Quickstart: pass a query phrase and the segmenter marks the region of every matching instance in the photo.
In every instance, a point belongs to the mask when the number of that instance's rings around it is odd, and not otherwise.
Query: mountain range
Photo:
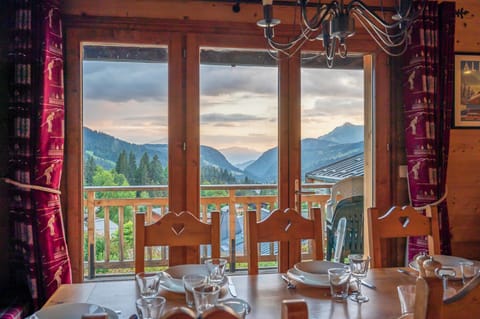
[[[354,125],[350,123],[345,123],[328,133],[317,138],[306,138],[301,140],[302,176],[307,172],[356,154],[363,152],[363,142],[364,130],[362,125]],[[230,162],[222,152],[212,147],[201,145],[200,150],[201,167],[212,166],[226,170],[234,176],[241,182],[245,176],[260,183],[276,183],[278,168],[278,147],[272,148],[264,152],[256,160],[247,160],[253,153],[242,155],[241,148],[226,150],[226,152],[236,153],[236,158],[246,160],[245,162],[235,165]],[[138,162],[146,151],[150,158],[157,154],[163,166],[167,166],[168,144],[136,144],[127,142],[110,135],[83,127],[84,141],[84,157],[91,156],[95,159],[96,164],[101,166],[105,169],[113,169],[120,153],[124,150],[128,153],[133,152]]]

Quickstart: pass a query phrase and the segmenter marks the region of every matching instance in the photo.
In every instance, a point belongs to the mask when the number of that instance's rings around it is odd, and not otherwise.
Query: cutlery
[[[235,285],[234,285],[232,280],[230,276],[227,276],[228,282],[228,288],[230,293],[233,297],[237,297],[237,293]]]
[[[282,274],[281,277],[287,284],[287,288],[290,289],[295,289],[296,287],[296,286],[290,279],[287,275]]]
[[[376,286],[370,283],[363,280],[361,280],[361,284],[367,287],[372,289],[376,289]]]
[[[414,274],[411,272],[407,270],[399,268],[399,269],[396,270],[401,273],[409,276],[412,276],[416,277],[416,274]]]

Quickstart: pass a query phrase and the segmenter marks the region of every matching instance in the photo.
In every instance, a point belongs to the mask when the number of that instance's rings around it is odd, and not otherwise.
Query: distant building
[[[354,176],[364,176],[364,154],[363,152],[344,159],[324,166],[309,172],[305,173],[305,179],[307,183],[320,182],[335,183],[349,177]]]

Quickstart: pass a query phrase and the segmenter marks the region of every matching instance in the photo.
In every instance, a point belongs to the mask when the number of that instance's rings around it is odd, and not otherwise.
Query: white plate
[[[460,266],[460,262],[470,261],[469,260],[464,258],[452,256],[444,255],[433,255],[434,260],[435,260],[441,263],[443,268],[444,267],[454,268],[456,274],[455,279],[462,279],[462,275]],[[418,266],[415,260],[409,263],[409,267],[417,271],[418,271]]]
[[[108,308],[101,306],[93,304],[85,303],[65,303],[51,306],[41,309],[34,314],[27,318],[32,319],[55,319],[76,318],[80,318],[84,314],[107,313],[110,319],[118,319],[118,315],[112,310]]]
[[[322,278],[318,280],[312,280],[302,275],[299,271],[294,268],[292,268],[287,271],[287,276],[291,279],[295,280],[295,281],[309,286],[318,287],[330,287],[329,283],[328,276],[326,278]]]
[[[208,270],[206,264],[186,264],[180,265],[172,266],[165,270],[172,278],[172,279],[166,281],[161,284],[161,287],[171,292],[183,294],[185,293],[182,277],[187,274],[197,274],[208,275]],[[224,289],[227,283],[227,278],[226,275],[220,285],[222,289],[220,293],[221,297],[224,293]]]
[[[308,261],[296,263],[294,266],[295,270],[306,278],[312,281],[328,282],[328,269],[333,268],[342,268],[346,266],[340,263],[318,260],[313,261]]]

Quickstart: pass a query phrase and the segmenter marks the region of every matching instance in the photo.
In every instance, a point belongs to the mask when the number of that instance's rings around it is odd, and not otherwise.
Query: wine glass
[[[359,303],[368,302],[369,298],[361,293],[361,279],[366,277],[368,272],[370,261],[370,257],[365,255],[359,254],[353,254],[348,256],[350,263],[351,275],[356,279],[357,283],[357,294],[350,296],[350,299],[354,301]]]

